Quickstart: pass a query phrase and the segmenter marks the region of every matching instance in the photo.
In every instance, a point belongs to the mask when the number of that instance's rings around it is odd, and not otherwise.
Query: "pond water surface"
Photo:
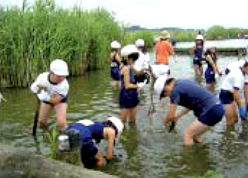
[[[164,107],[159,107],[156,99],[155,106],[156,112],[148,116],[148,111],[151,105],[150,102],[149,85],[141,95],[141,103],[139,108],[135,127],[127,126],[122,135],[120,143],[116,148],[116,154],[118,157],[112,163],[102,170],[104,172],[126,178],[191,178],[203,175],[206,171],[211,170],[222,173],[229,178],[248,178],[248,123],[246,122],[237,124],[235,131],[228,133],[223,133],[225,123],[221,122],[204,135],[204,145],[197,145],[190,149],[184,147],[182,140],[182,135],[185,129],[194,119],[192,113],[185,116],[177,125],[174,133],[168,133],[162,126],[162,121],[167,109],[168,100],[164,100]],[[50,147],[46,142],[42,133],[38,130],[38,142],[35,142],[31,134],[34,115],[36,107],[36,101],[34,97],[28,89],[0,89],[8,102],[0,105],[0,141],[8,143],[21,149],[42,154],[47,154],[51,153]],[[118,91],[113,91],[110,85],[110,79],[109,70],[103,70],[90,72],[84,76],[69,79],[70,85],[70,92],[67,118],[69,123],[82,119],[90,119],[103,120],[110,115],[118,116],[120,112],[118,106]],[[179,56],[175,63],[172,58],[170,64],[172,75],[177,78],[186,78],[194,80],[194,75],[190,56]],[[219,64],[222,71],[228,63],[238,59],[234,56],[219,56]],[[54,123],[54,113],[50,122]],[[69,161],[80,165],[78,161]],[[154,54],[151,52],[151,58],[154,59]],[[219,91],[217,86],[216,91]]]

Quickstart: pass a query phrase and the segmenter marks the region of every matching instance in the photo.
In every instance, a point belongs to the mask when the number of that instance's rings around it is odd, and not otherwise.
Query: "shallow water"
[[[247,122],[237,124],[235,131],[227,134],[223,132],[225,123],[223,121],[203,136],[205,145],[197,145],[190,149],[184,148],[182,140],[182,135],[185,129],[194,119],[192,113],[185,116],[177,125],[175,131],[168,133],[162,126],[162,121],[167,109],[168,100],[164,100],[164,107],[160,108],[157,104],[157,99],[155,105],[156,112],[148,116],[148,111],[150,107],[149,85],[141,95],[141,103],[137,114],[136,127],[127,126],[122,135],[121,142],[116,148],[115,153],[118,157],[102,171],[127,178],[140,177],[148,178],[152,177],[167,178],[191,178],[202,175],[209,170],[213,170],[222,173],[229,178],[248,178],[248,141],[247,130],[248,126]],[[25,150],[42,154],[48,154],[52,152],[42,132],[38,131],[38,142],[35,142],[31,135],[33,119],[36,107],[36,101],[34,97],[28,89],[0,89],[8,102],[0,105],[0,141],[3,141]],[[90,119],[103,120],[110,115],[119,116],[118,99],[118,91],[113,91],[110,86],[110,76],[108,70],[90,72],[82,77],[70,78],[70,92],[67,117],[69,122],[73,122],[81,119]],[[189,56],[178,56],[176,63],[171,59],[170,67],[173,77],[194,79],[194,75]],[[237,60],[235,56],[219,56],[219,64],[221,69],[224,70],[225,66],[231,61]],[[80,164],[78,159],[68,160],[74,164]],[[53,113],[51,119],[52,124],[55,122]],[[154,54],[151,54],[151,58],[154,59]],[[219,89],[217,85],[216,91]],[[104,144],[100,146],[104,148]]]

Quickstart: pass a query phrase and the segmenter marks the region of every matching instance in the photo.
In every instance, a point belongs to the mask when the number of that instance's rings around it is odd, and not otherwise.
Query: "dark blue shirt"
[[[202,114],[204,113],[216,104],[217,98],[210,92],[205,88],[201,86],[195,82],[190,80],[175,80],[175,85],[171,93],[170,100],[171,100],[171,104],[176,104],[187,108],[191,110],[193,110],[194,114],[198,117]]]
[[[79,123],[74,123],[76,124],[70,124],[72,125],[68,126],[67,130],[71,129],[76,130],[80,131],[79,132],[79,135],[81,143],[81,151],[88,151],[86,152],[90,154],[90,155],[94,155],[96,154],[98,150],[96,146],[94,145],[93,140],[92,134],[90,130],[85,126],[84,125]]]
[[[104,139],[104,122],[94,122],[94,124],[87,126],[90,131],[92,135],[93,139],[95,139],[97,143],[100,143],[101,140]]]

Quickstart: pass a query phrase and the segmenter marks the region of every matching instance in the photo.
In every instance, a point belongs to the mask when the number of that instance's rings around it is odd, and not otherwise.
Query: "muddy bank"
[[[97,171],[89,170],[82,167],[71,165],[67,163],[61,162],[42,156],[28,153],[29,152],[20,151],[17,149],[4,144],[0,142],[0,178],[7,178],[5,177],[12,178],[114,178],[116,177]]]

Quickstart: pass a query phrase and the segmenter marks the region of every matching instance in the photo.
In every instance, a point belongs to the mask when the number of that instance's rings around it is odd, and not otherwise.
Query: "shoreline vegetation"
[[[0,80],[11,86],[20,87],[25,87],[29,85],[38,74],[48,69],[50,61],[56,58],[64,59],[68,64],[71,77],[83,74],[85,71],[98,69],[104,67],[109,55],[111,41],[116,40],[121,40],[122,33],[121,28],[109,12],[102,8],[98,8],[93,10],[85,10],[75,6],[73,9],[63,9],[57,6],[53,0],[36,0],[33,6],[28,6],[26,1],[24,0],[21,8],[16,7],[0,8]]]
[[[110,12],[102,8],[98,8],[93,10],[86,10],[76,6],[72,9],[64,9],[56,5],[54,0],[36,0],[34,4],[30,5],[24,0],[22,7],[0,7],[0,87],[8,86],[11,87],[25,87],[29,86],[36,76],[40,73],[47,70],[49,65],[50,61],[56,58],[62,58],[68,63],[71,76],[78,76],[83,74],[87,71],[101,69],[108,66],[108,60],[111,41],[116,40],[120,41],[122,45],[129,43],[134,43],[139,37],[146,41],[147,48],[152,48],[154,45],[154,40],[162,29],[156,30],[141,29],[135,30],[124,27],[114,18]],[[214,26],[206,31],[206,39],[225,39],[229,37],[235,38],[240,34],[248,33],[248,29],[226,29],[220,26]],[[171,32],[171,36],[177,41],[193,41],[199,30],[184,30],[176,29],[167,29]]]

